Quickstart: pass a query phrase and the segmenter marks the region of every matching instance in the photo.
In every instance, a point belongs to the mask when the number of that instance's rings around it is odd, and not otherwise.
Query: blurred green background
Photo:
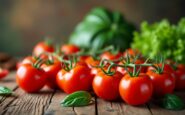
[[[142,21],[146,20],[150,22],[158,21],[164,18],[169,19],[172,23],[176,23],[181,17],[185,16],[185,0],[0,0],[0,52],[6,52],[14,56],[23,56],[31,54],[33,46],[39,41],[43,40],[44,36],[49,36],[53,37],[54,41],[61,44],[66,42],[70,34],[74,29],[77,23],[81,21],[86,13],[91,9],[97,6],[104,6],[113,10],[119,10],[124,14],[125,18],[136,24],[137,28]]]

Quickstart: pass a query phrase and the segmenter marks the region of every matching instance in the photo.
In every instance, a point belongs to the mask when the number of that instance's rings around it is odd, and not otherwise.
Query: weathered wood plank
[[[63,92],[59,91],[57,91],[53,97],[51,101],[51,103],[48,109],[47,111],[46,109],[45,115],[62,115],[60,114],[67,115],[95,115],[95,104],[87,105],[89,106],[79,107],[64,107],[60,106],[60,101],[64,99],[65,95],[66,96],[68,95]]]
[[[49,91],[48,89],[44,89],[39,92],[40,93],[30,94],[26,93],[21,89],[19,88],[15,90],[15,92],[16,96],[12,96],[5,99],[0,105],[0,114],[3,115],[1,114],[7,115],[11,114],[18,115],[42,115],[44,111],[48,108],[49,105],[51,100],[54,93],[53,91]]]
[[[17,87],[17,83],[16,85],[15,78],[16,72],[14,72],[16,71],[12,72],[6,77],[0,80],[0,86],[5,86],[13,90],[15,90]],[[0,96],[0,103],[2,103],[5,99],[7,97],[3,96]]]
[[[126,104],[122,101],[121,100],[118,102],[109,102],[98,98],[97,101],[98,114],[101,115],[105,115],[103,114],[108,115],[149,115],[151,114],[148,108],[146,108],[148,107],[144,105],[142,106],[131,106],[127,104]]]
[[[75,115],[76,114],[72,107],[61,107],[60,105],[60,101],[66,96],[68,95],[60,91],[57,91],[54,95],[49,106],[49,107],[44,114],[47,115],[62,115],[60,114],[65,115]]]
[[[173,111],[175,110],[167,110],[162,108],[155,104],[151,102],[149,105],[149,107],[153,115],[185,115],[185,109],[183,110]],[[176,92],[175,94],[182,98],[185,104],[185,92]]]

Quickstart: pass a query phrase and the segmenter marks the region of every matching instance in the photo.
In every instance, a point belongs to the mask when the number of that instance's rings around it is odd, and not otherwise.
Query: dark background
[[[6,52],[12,55],[17,56],[21,56],[31,54],[32,49],[35,44],[39,41],[43,40],[44,36],[49,36],[53,37],[54,41],[58,43],[62,44],[66,42],[70,34],[74,29],[78,22],[82,20],[85,14],[91,9],[97,6],[104,6],[113,10],[119,10],[124,14],[125,18],[136,24],[138,28],[140,23],[145,20],[150,22],[159,21],[164,18],[169,19],[172,23],[176,23],[181,17],[185,16],[185,0],[0,0],[0,51]]]

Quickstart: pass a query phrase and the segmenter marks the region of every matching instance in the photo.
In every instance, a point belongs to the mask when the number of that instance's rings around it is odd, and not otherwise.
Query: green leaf
[[[61,106],[66,107],[73,107],[84,106],[89,105],[92,100],[91,99],[92,97],[89,92],[85,91],[79,91],[75,92],[65,97],[61,102]]]
[[[9,95],[13,94],[12,93],[12,90],[6,87],[2,86],[0,86],[0,95],[6,95],[4,96]]]
[[[184,103],[178,96],[170,94],[166,94],[162,100],[160,104],[160,106],[166,109],[175,110],[180,110],[184,109],[185,105]]]
[[[110,45],[112,45],[116,48],[120,48],[121,51],[123,51],[129,47],[132,40],[133,34],[132,34],[135,29],[133,25],[126,21],[121,13],[116,11],[111,11],[108,9],[100,7],[99,7],[92,9],[87,15],[77,26],[74,31],[71,35],[69,41],[70,44],[74,44],[82,48],[91,49],[94,51],[97,51],[102,49]]]

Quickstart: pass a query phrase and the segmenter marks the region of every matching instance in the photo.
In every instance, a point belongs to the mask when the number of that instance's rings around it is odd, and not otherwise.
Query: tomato
[[[100,57],[102,58],[100,59],[105,59],[115,61],[113,60],[118,60],[122,55],[119,51],[117,54],[113,54],[110,52],[104,52]]]
[[[85,55],[81,56],[79,56],[79,61],[84,61],[90,57],[91,56]]]
[[[148,71],[147,74],[151,78],[153,85],[154,89],[154,93],[153,93],[155,97],[160,97],[165,95],[166,94],[173,93],[175,86],[175,80],[171,74],[167,72],[164,71],[163,73],[159,74],[153,71]]]
[[[36,62],[36,58],[32,56],[28,56],[24,58],[21,62],[21,64],[32,64]]]
[[[140,50],[134,49],[129,48],[129,49],[126,50],[123,54],[124,58],[125,57],[128,55],[132,57],[136,56],[137,55],[143,56],[140,54],[142,53],[138,51]]]
[[[171,74],[174,79],[176,79],[176,74],[173,68],[168,64],[164,64],[164,71]],[[147,71],[156,70],[154,68],[150,66],[150,68],[149,66]],[[158,64],[159,67],[163,67],[162,66],[161,62],[160,64]]]
[[[127,70],[125,68],[121,67],[117,67],[117,69],[116,70],[123,74],[123,76],[127,74]],[[135,64],[143,64],[144,62],[145,61],[141,59],[137,59],[139,60],[136,60]],[[140,73],[145,73],[147,69],[147,67],[142,67],[140,71]],[[133,72],[133,68],[131,68],[127,67],[127,68],[129,72]],[[118,64],[122,65],[124,63],[120,62]],[[137,71],[140,67],[136,67]]]
[[[117,72],[112,76],[107,75],[101,71],[100,72],[99,71],[95,77],[94,77],[92,85],[93,87],[93,89],[96,95],[101,98],[107,100],[115,100],[119,98],[120,97],[119,92],[119,84],[122,77],[122,74],[118,72]]]
[[[58,87],[57,83],[56,82],[56,78],[57,74],[59,71],[60,69],[61,71],[62,65],[60,62],[55,62],[51,64],[46,65],[48,64],[46,64],[42,65],[42,67],[45,72],[47,76],[46,82],[46,86],[47,86],[52,89],[57,89]]]
[[[54,52],[54,46],[50,43],[44,42],[40,42],[34,47],[33,51],[33,55],[38,56],[45,52],[52,52],[50,53]]]
[[[6,77],[9,72],[7,69],[4,69],[0,68],[0,79],[1,79],[5,77]]]
[[[185,65],[180,64],[179,66],[178,64],[176,71],[175,69],[176,76],[176,80],[175,89],[178,90],[184,90],[185,88]]]
[[[93,68],[93,66],[98,66],[100,62],[99,60],[92,59],[94,58],[89,56],[88,59],[87,57],[85,61],[89,68]]]
[[[17,83],[21,89],[22,88],[25,91],[29,93],[36,92],[37,92],[45,85],[46,81],[46,77],[47,77],[45,73],[42,69],[39,69],[32,66],[34,65],[30,64],[22,64],[18,69],[16,75],[16,79]]]
[[[86,91],[91,89],[92,85],[93,76],[90,73],[90,69],[86,66],[82,64],[77,64],[74,68],[69,71],[69,72],[63,69],[60,70],[57,75],[57,83],[60,89],[65,90],[63,91],[69,94],[72,93],[76,91],[82,90],[86,90]]]
[[[71,44],[66,44],[61,46],[61,51],[68,55],[71,54],[72,54],[76,53],[80,51],[80,48],[78,46]]]
[[[152,82],[148,75],[144,74],[145,73],[141,73],[136,77],[132,77],[128,74],[125,75],[121,80],[119,86],[119,91],[122,98],[125,102],[131,105],[140,105],[145,103],[149,101],[152,95],[153,91],[153,87]]]

